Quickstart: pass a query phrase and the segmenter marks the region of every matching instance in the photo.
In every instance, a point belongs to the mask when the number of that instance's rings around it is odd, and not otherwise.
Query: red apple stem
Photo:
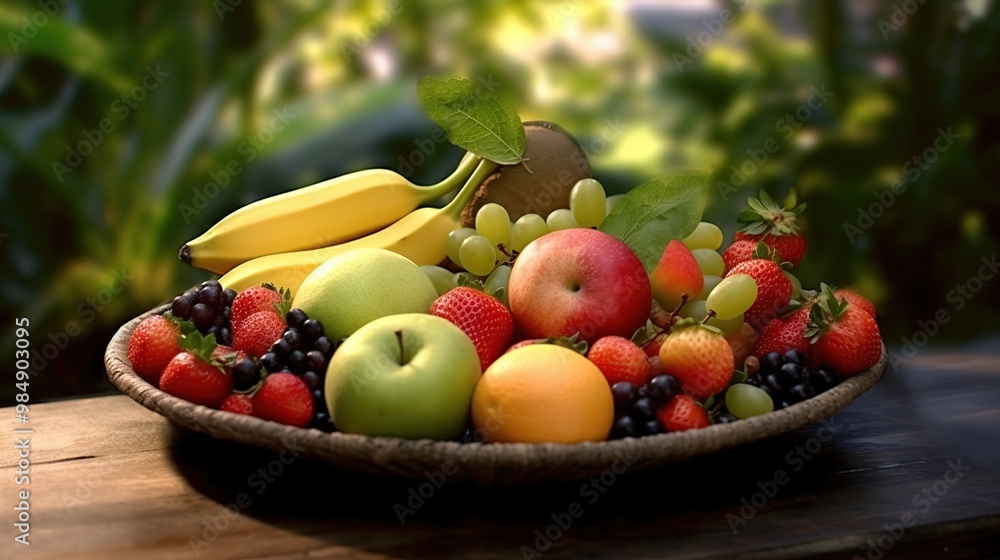
[[[397,330],[395,333],[398,342],[399,350],[399,363],[401,366],[405,365],[404,356],[403,339],[403,335],[401,330]]]

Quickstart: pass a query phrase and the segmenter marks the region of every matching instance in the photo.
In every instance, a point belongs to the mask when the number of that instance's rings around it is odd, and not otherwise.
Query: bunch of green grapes
[[[689,236],[681,241],[691,250],[704,277],[704,287],[701,293],[691,299],[681,310],[681,315],[701,321],[713,311],[713,317],[706,323],[718,328],[728,335],[738,332],[744,324],[743,314],[755,301],[757,294],[757,286],[753,279],[745,275],[735,275],[729,278],[724,278],[725,264],[718,251],[723,241],[723,233],[719,227],[709,222],[701,222]]]

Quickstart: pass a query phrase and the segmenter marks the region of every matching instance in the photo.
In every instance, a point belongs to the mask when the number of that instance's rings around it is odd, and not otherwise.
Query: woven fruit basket
[[[164,313],[170,306],[162,306],[145,313],[122,326],[112,339],[106,351],[105,364],[110,380],[123,392],[140,404],[177,424],[215,437],[273,450],[292,449],[304,456],[341,468],[382,475],[421,478],[427,473],[444,472],[449,480],[479,484],[504,484],[511,485],[582,479],[625,465],[629,471],[658,467],[786,433],[832,415],[868,390],[881,378],[887,363],[887,354],[883,345],[882,356],[875,366],[810,399],[775,412],[727,424],[721,424],[695,430],[611,441],[574,444],[470,443],[363,436],[293,427],[253,417],[233,414],[194,404],[161,391],[137,375],[127,359],[128,340],[136,326],[147,316]]]

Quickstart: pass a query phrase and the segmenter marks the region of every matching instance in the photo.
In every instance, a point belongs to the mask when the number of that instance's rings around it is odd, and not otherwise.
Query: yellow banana
[[[316,267],[334,256],[359,248],[383,248],[404,256],[419,265],[436,265],[447,257],[447,237],[450,232],[461,227],[460,214],[480,185],[498,166],[487,160],[480,160],[474,172],[453,200],[443,208],[423,208],[415,210],[387,228],[361,238],[341,244],[310,250],[269,255],[255,258],[237,266],[218,280],[222,285],[238,292],[250,287],[268,283],[289,289],[295,294],[302,282]]]
[[[349,241],[379,230],[399,220],[421,205],[435,200],[453,190],[472,173],[481,157],[465,157],[450,176],[436,185],[425,187],[417,186],[393,171],[378,169],[360,171],[257,201],[241,208],[227,216],[203,234],[181,247],[179,254],[181,260],[193,266],[222,274],[242,263],[261,256],[317,248]]]

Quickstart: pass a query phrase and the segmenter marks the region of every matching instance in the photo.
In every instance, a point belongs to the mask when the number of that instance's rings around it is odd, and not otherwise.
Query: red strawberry
[[[877,318],[877,313],[875,305],[867,298],[852,289],[845,288],[841,288],[834,291],[834,294],[838,297],[847,300],[848,303],[866,312],[874,318]]]
[[[265,377],[261,386],[252,399],[253,414],[260,418],[298,427],[308,427],[312,422],[314,411],[313,397],[308,387],[302,379],[288,372],[277,372]]]
[[[249,288],[237,294],[231,306],[230,319],[232,331],[236,331],[243,320],[260,311],[276,311],[283,319],[290,306],[291,296],[290,291],[283,289],[277,289],[273,284],[266,284],[262,286]]]
[[[823,283],[821,296],[813,306],[810,313],[807,336],[817,336],[812,346],[812,363],[821,367],[828,367],[842,375],[853,375],[874,366],[880,359],[882,351],[881,335],[876,320],[862,308],[851,304],[845,298],[838,299],[830,287]]]
[[[176,355],[166,367],[160,380],[160,388],[165,392],[193,403],[216,408],[232,393],[232,377],[224,373],[222,365],[213,359],[212,355],[216,348],[214,335],[204,337],[196,331],[186,335],[178,342],[184,351]]]
[[[775,319],[769,322],[761,331],[757,342],[753,350],[753,356],[761,359],[770,352],[775,352],[782,354],[792,349],[797,350],[807,357],[811,350],[810,338],[805,336],[806,326],[809,318],[810,306],[799,309],[785,319]]]
[[[145,319],[135,328],[128,342],[127,357],[133,368],[139,375],[152,384],[158,385],[164,369],[173,358],[182,351],[177,341],[180,330],[177,324],[160,315],[154,315]]]
[[[728,273],[732,268],[741,263],[754,258],[757,243],[747,240],[734,241],[721,255],[725,264],[725,271]]]
[[[658,357],[661,346],[668,336],[666,332],[658,334],[650,341],[643,346],[644,352],[650,357]]]
[[[251,415],[253,411],[253,401],[248,395],[240,393],[233,393],[223,401],[219,408],[223,411],[244,415]]]
[[[692,429],[708,427],[710,424],[707,412],[691,396],[680,394],[673,397],[669,403],[657,410],[657,418],[668,432],[674,432]]]
[[[765,191],[761,189],[759,199],[751,197],[748,201],[748,207],[742,211],[738,218],[740,229],[734,239],[734,243],[744,240],[755,242],[762,242],[777,252],[781,260],[796,265],[801,261],[806,247],[804,239],[800,232],[796,217],[805,210],[806,204],[797,204],[797,194],[794,188],[789,191],[783,208]]]
[[[241,351],[236,351],[227,345],[218,344],[215,350],[212,354],[213,359],[222,364],[227,374],[232,374],[232,369],[236,362],[247,357],[245,353]]]
[[[674,376],[680,383],[685,392],[699,399],[705,399],[727,388],[732,378],[734,370],[734,357],[731,347],[723,335],[713,329],[696,324],[687,324],[679,323],[663,343],[659,356],[662,369],[664,373]]]
[[[511,313],[498,299],[483,292],[467,287],[459,287],[453,289],[436,299],[431,305],[429,313],[447,320],[459,327],[473,342],[479,357],[483,372],[502,354],[509,343],[514,329],[514,323]]]
[[[283,335],[286,328],[285,320],[275,311],[260,311],[244,319],[237,328],[233,329],[233,342],[232,346],[234,350],[241,351],[250,356],[259,358],[264,355],[275,342]]]
[[[648,356],[639,346],[627,339],[616,336],[608,336],[597,340],[591,347],[586,357],[599,368],[608,381],[609,386],[621,381],[626,381],[637,387],[643,385],[649,380],[651,369]]]
[[[777,313],[787,307],[791,298],[792,284],[779,265],[771,260],[758,258],[737,264],[725,277],[737,274],[746,274],[752,277],[757,284],[758,292],[756,300],[744,315],[745,321],[756,328],[762,328],[769,320],[777,317]]]

